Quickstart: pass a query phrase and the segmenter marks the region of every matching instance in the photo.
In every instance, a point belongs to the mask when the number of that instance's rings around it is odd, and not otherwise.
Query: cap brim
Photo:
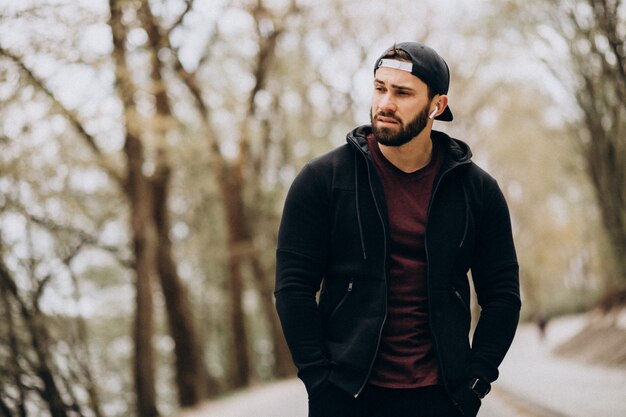
[[[452,121],[453,119],[453,115],[451,111],[449,106],[446,106],[446,107],[442,113],[436,117],[435,118],[436,120],[445,121]]]

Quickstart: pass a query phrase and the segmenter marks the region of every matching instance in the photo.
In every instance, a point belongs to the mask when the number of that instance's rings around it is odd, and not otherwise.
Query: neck
[[[386,159],[390,161],[396,167],[404,172],[409,173],[414,172],[426,166],[431,161],[432,155],[432,142],[430,137],[431,129],[424,128],[420,134],[407,143],[400,146],[388,146],[378,143],[379,148]]]

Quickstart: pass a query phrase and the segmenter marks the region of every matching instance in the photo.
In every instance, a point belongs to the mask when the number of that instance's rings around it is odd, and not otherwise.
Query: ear
[[[433,99],[431,103],[431,106],[429,111],[429,115],[437,109],[432,118],[434,118],[433,119],[439,115],[444,111],[448,104],[448,99],[447,95],[436,95]]]

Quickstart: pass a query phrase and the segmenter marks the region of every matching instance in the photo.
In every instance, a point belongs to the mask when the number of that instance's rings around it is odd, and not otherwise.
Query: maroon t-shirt
[[[373,385],[390,388],[414,388],[438,384],[438,369],[428,319],[428,309],[426,273],[427,267],[424,237],[429,204],[436,176],[443,162],[442,149],[433,140],[433,155],[429,164],[421,169],[411,173],[405,173],[389,162],[381,152],[373,135],[369,135],[368,142],[370,152],[383,186],[388,212],[390,231],[390,273],[388,281],[388,311],[378,354],[368,382]]]

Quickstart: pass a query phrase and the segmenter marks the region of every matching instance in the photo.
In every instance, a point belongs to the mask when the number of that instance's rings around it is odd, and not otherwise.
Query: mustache
[[[375,118],[379,117],[384,117],[391,118],[395,120],[400,123],[402,122],[401,119],[396,116],[392,113],[388,113],[381,111],[375,114]]]

